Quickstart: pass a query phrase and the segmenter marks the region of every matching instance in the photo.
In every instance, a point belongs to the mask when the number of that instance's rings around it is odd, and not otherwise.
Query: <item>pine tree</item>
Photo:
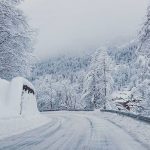
[[[107,50],[104,48],[99,49],[101,50],[97,50],[95,54],[93,55],[91,65],[89,69],[89,72],[85,80],[85,86],[83,94],[83,102],[85,99],[85,103],[86,103],[88,108],[102,108],[106,109],[106,106],[107,100],[111,90],[111,86],[112,80],[109,69],[111,66],[111,62],[107,53]],[[92,106],[89,106],[90,105]]]
[[[138,55],[137,59],[135,63],[135,69],[136,67],[135,73],[136,83],[136,87],[132,92],[135,98],[141,100],[140,105],[142,109],[141,111],[140,109],[140,113],[150,114],[150,102],[149,98],[150,94],[150,5],[147,10],[146,20],[145,21],[139,35],[139,41],[140,45],[138,49],[137,54]],[[138,112],[139,112],[138,108],[137,111]]]
[[[137,52],[138,56],[138,58],[136,64],[137,66],[138,64],[138,68],[137,71],[139,76],[138,77],[138,78],[140,82],[140,83],[144,81],[145,79],[150,80],[150,6],[148,6],[147,12],[146,19],[140,32],[139,36],[140,46]]]
[[[150,46],[149,42],[150,44],[150,6],[148,6],[147,11],[146,19],[141,30],[139,35],[140,45],[139,50],[142,54],[146,54],[150,55],[150,50],[149,52]]]

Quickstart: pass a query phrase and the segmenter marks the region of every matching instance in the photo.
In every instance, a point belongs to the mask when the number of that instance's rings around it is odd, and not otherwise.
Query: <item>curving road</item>
[[[104,118],[100,112],[50,112],[49,114],[45,113],[44,115],[47,117],[51,117],[52,121],[45,125],[39,128],[26,132],[22,134],[10,137],[0,141],[0,150],[145,150],[144,146],[135,140],[135,139],[122,129]]]

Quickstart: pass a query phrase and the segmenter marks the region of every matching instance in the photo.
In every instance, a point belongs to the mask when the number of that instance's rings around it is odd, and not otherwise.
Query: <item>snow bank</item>
[[[95,113],[95,117],[96,115],[100,117],[101,116],[109,121],[116,126],[118,126],[128,133],[130,135],[137,141],[141,143],[143,143],[141,144],[147,147],[146,149],[150,149],[150,125],[147,123],[141,122],[143,121],[136,120],[132,118],[116,114],[109,113],[103,112],[104,113],[99,113],[99,115]]]
[[[5,102],[7,94],[9,86],[9,82],[5,80],[1,79],[0,80],[0,116],[3,116],[6,110],[4,109],[7,107],[6,100]]]
[[[20,116],[13,118],[14,117],[4,118],[0,118],[0,140],[5,138],[8,137],[19,134],[23,133],[27,131],[33,130],[33,129],[41,127],[41,126],[46,124],[47,123],[51,122],[52,119],[51,118],[44,115],[44,117],[41,113],[41,115],[39,115],[35,117],[33,116],[29,118]]]
[[[27,80],[21,77],[16,77],[10,82],[0,79],[0,139],[25,132],[41,126],[51,121],[51,119],[41,115],[38,111],[37,106],[35,94],[34,92],[35,90],[32,84]]]
[[[17,77],[13,79],[11,80],[13,81],[9,82],[5,80],[0,80],[0,117],[5,117],[16,116],[21,115],[29,117],[30,116],[36,115],[39,113],[37,107],[36,98],[34,92],[35,91],[33,85],[27,80],[21,77]],[[25,90],[24,88],[23,90],[24,86],[28,87]]]

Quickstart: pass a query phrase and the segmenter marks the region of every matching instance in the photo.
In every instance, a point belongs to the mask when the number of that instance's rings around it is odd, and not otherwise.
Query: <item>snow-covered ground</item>
[[[0,139],[4,139],[4,138],[19,134],[20,134],[27,131],[37,128],[51,121],[51,119],[44,116],[36,115],[38,116],[30,117],[25,117],[27,118],[20,116],[21,117],[7,118],[0,118]]]
[[[39,115],[39,111],[38,111],[36,99],[34,86],[26,79],[21,77],[15,77],[9,82],[0,78],[0,119],[5,117],[6,118],[11,118],[22,116],[31,117],[29,116]]]
[[[140,121],[136,120],[132,118],[116,114],[109,113],[105,113],[106,112],[102,113],[102,114],[104,118],[112,123],[122,129],[130,135],[137,141],[141,143],[145,147],[149,150],[150,148],[150,142],[149,144],[150,138],[150,124]]]
[[[113,114],[96,111],[97,112],[67,112],[55,112],[43,113],[43,116],[47,116],[47,119],[51,118],[51,121],[44,125],[38,128],[24,133],[0,140],[0,150],[143,150],[150,149],[150,142],[149,144],[150,138],[150,125],[130,118],[120,116]]]

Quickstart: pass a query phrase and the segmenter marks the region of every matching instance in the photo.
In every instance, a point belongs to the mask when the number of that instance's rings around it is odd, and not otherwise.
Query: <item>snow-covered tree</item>
[[[93,72],[91,71],[89,72],[88,73],[84,79],[83,86],[83,91],[81,97],[81,102],[83,105],[83,109],[86,110],[94,110],[94,103],[93,98],[94,100],[95,86],[95,76]]]
[[[41,111],[48,110],[63,110],[61,109],[70,110],[79,110],[83,109],[82,103],[81,101],[81,97],[83,89],[83,81],[85,77],[86,73],[87,70],[90,63],[90,56],[83,56],[78,57],[73,56],[71,57],[65,56],[63,57],[59,57],[53,58],[39,62],[34,65],[32,77],[34,86],[37,90],[37,96],[38,106]]]
[[[81,101],[85,101],[85,105],[87,105],[85,108],[87,107],[88,109],[91,108],[96,107],[94,108],[99,108],[101,107],[106,108],[106,104],[108,96],[110,93],[112,89],[112,80],[110,72],[111,66],[112,64],[107,52],[108,51],[104,48],[100,48],[102,49],[96,51],[92,58],[91,65],[89,69],[89,71],[85,79],[83,94],[82,98],[83,100]]]
[[[0,77],[5,79],[10,80],[14,77],[19,76],[28,77],[30,74],[31,68],[30,68],[32,56],[31,58],[33,49],[32,48],[32,33],[30,28],[22,11],[17,7],[18,5],[22,0],[1,0],[0,3]]]
[[[125,65],[119,64],[121,65],[116,65],[116,67],[114,68],[112,72],[112,76],[114,80],[114,85],[113,83],[114,89],[115,90],[119,90],[119,91],[125,88],[126,87],[128,87],[131,81],[130,79],[131,77],[131,73],[130,68],[129,66],[124,64]]]
[[[150,7],[148,7],[148,9],[146,19],[140,32],[139,37],[138,39],[131,42],[127,45],[120,48],[113,52],[111,50],[110,55],[110,57],[115,61],[116,65],[116,66],[113,71],[112,76],[114,80],[114,90],[115,88],[114,95],[119,92],[116,91],[118,90],[122,93],[127,94],[125,93],[130,93],[131,97],[130,95],[126,101],[123,97],[119,97],[118,95],[119,98],[125,101],[131,102],[131,106],[129,106],[129,110],[140,113],[141,114],[150,114],[150,108],[149,110],[150,104],[149,98],[150,92],[149,86],[150,80],[150,29]],[[134,110],[131,108],[134,107]]]
[[[137,112],[142,113],[148,115],[150,115],[150,98],[149,100],[150,92],[150,5],[147,10],[146,20],[145,21],[139,35],[139,45],[140,45],[138,49],[137,54],[138,56],[136,62],[134,63],[135,69],[136,67],[135,72],[134,79],[136,79],[135,88],[132,89],[132,93],[133,95],[136,99],[140,99],[140,108],[142,108],[141,110],[137,109]]]
[[[138,54],[140,58],[139,57],[141,66],[140,68],[142,72],[143,73],[141,77],[143,82],[144,79],[146,79],[150,80],[150,69],[149,71],[150,65],[150,5],[147,10],[146,20],[143,26],[143,27],[140,32],[139,37],[140,42],[140,46],[138,50]]]
[[[140,43],[139,51],[144,54],[146,54],[146,52],[148,56],[150,53],[149,49],[150,47],[150,6],[148,6],[147,11],[147,13],[145,21],[139,35]]]

